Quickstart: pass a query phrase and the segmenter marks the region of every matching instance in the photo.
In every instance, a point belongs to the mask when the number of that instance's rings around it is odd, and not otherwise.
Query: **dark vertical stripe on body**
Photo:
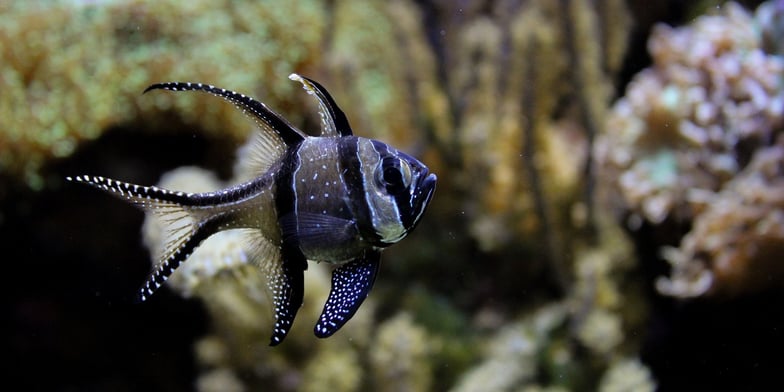
[[[279,222],[283,218],[290,218],[296,213],[297,197],[296,187],[294,175],[301,164],[299,153],[302,143],[293,148],[289,149],[283,157],[281,168],[277,172],[275,179],[276,184],[275,205]],[[282,233],[284,241],[288,233]]]
[[[394,198],[396,206],[398,210],[398,218],[404,227],[408,228],[412,226],[416,215],[412,213],[411,200],[412,195],[408,191],[408,187],[405,191],[390,195]],[[376,140],[372,140],[373,147],[379,154],[382,159],[382,165],[383,163],[383,157],[391,155],[395,155],[405,158],[409,161],[415,161],[415,159],[407,155],[400,152],[393,154],[389,153],[389,147],[384,143]],[[395,158],[397,161],[398,157]]]
[[[376,245],[383,244],[380,237],[373,226],[370,208],[365,197],[367,191],[365,181],[363,175],[363,170],[371,170],[374,168],[366,168],[362,166],[362,161],[359,155],[359,147],[360,139],[356,137],[343,137],[338,145],[338,149],[341,171],[341,175],[355,219],[361,235],[364,239]]]

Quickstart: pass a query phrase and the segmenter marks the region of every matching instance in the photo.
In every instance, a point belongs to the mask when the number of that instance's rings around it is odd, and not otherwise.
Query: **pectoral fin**
[[[301,212],[297,215],[291,214],[287,215],[281,218],[280,223],[284,239],[296,241],[300,246],[301,249],[305,250],[310,247],[320,248],[330,245],[334,246],[352,241],[359,235],[358,230],[354,221],[340,218],[328,215]]]
[[[359,307],[368,295],[374,283],[380,260],[380,251],[367,251],[363,257],[342,265],[333,271],[331,291],[318,321],[314,329],[315,335],[320,338],[329,337],[342,327],[356,312]]]

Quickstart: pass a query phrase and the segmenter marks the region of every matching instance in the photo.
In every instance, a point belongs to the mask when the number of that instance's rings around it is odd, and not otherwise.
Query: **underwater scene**
[[[390,0],[237,0],[37,0],[0,2],[0,238],[3,243],[5,340],[8,383],[30,391],[616,391],[775,390],[784,387],[784,76],[784,1],[658,0]]]

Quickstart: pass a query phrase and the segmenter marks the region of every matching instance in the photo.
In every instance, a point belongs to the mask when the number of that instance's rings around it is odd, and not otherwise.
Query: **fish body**
[[[140,300],[146,300],[204,240],[219,231],[244,228],[248,234],[255,261],[268,275],[276,320],[270,344],[277,345],[285,338],[302,303],[304,286],[304,273],[308,261],[334,263],[331,291],[314,330],[317,337],[328,337],[337,331],[353,316],[372,288],[379,267],[381,250],[405,238],[418,223],[435,190],[436,176],[420,161],[380,141],[354,136],[347,119],[323,86],[307,78],[292,73],[290,79],[301,82],[307,92],[317,98],[322,124],[321,136],[307,136],[259,101],[235,92],[198,83],[164,83],[152,85],[146,90],[203,91],[230,101],[253,118],[261,129],[255,140],[257,177],[243,183],[213,192],[189,193],[133,184],[97,176],[68,176],[68,180],[87,184],[129,201],[147,211],[164,216],[169,224],[169,240],[163,254],[140,291]]]

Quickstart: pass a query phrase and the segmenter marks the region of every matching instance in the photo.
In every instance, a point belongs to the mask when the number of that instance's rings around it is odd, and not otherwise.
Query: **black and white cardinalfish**
[[[289,78],[302,84],[308,93],[316,97],[322,122],[321,134],[317,137],[307,135],[262,103],[248,96],[206,84],[171,82],[150,85],[144,92],[159,89],[175,91],[203,91],[227,100],[252,117],[260,128],[255,142],[258,176],[250,181],[212,192],[190,193],[132,184],[98,176],[74,176],[66,180],[87,184],[129,201],[147,212],[165,216],[171,222],[165,249],[140,291],[140,300],[145,301],[205,239],[223,230],[244,229],[249,233],[254,262],[267,272],[273,300],[275,323],[270,345],[277,345],[284,340],[303,301],[304,275],[308,260],[334,264],[330,293],[314,329],[315,335],[321,338],[331,336],[351,318],[368,295],[376,278],[382,250],[406,237],[419,222],[434,193],[437,177],[420,161],[380,141],[354,136],[347,118],[323,86],[308,78],[293,73]]]

